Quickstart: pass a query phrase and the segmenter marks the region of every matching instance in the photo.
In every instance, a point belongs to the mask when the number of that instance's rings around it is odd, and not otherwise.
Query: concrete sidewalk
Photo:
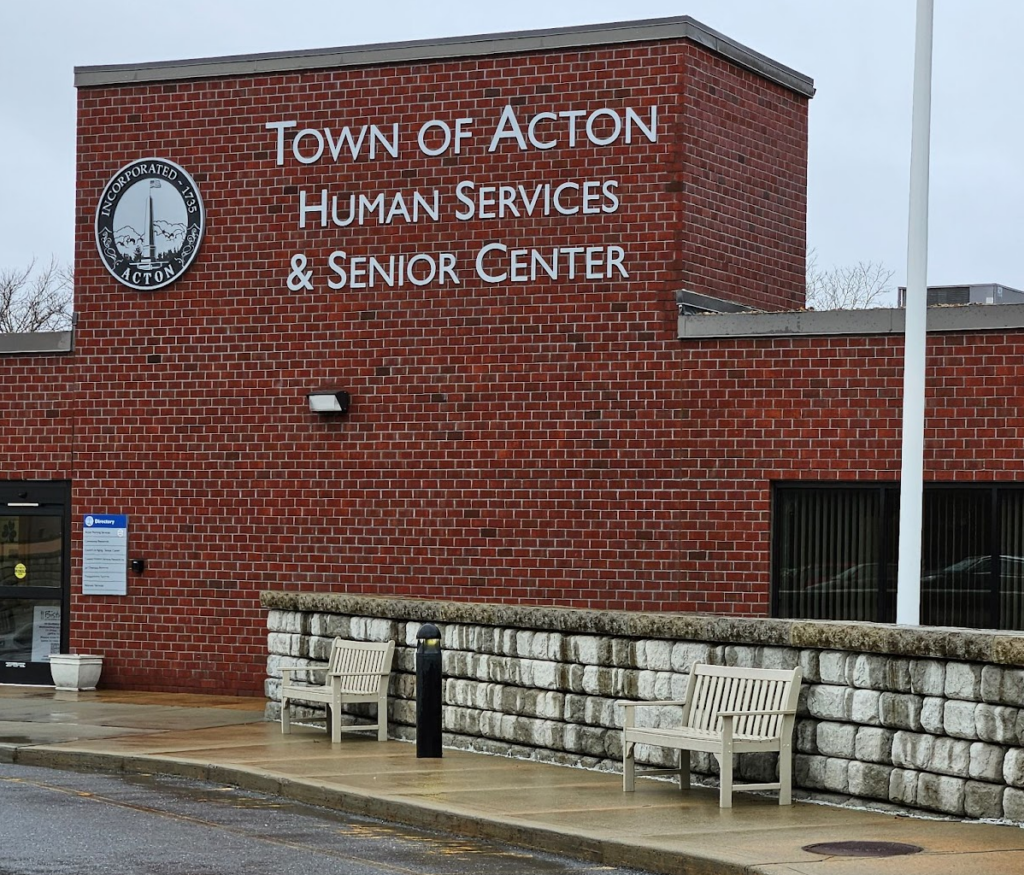
[[[263,719],[263,699],[108,691],[68,693],[45,688],[0,686],[0,762],[82,770],[164,773],[230,784],[307,803],[384,819],[527,846],[612,865],[691,875],[774,873],[837,875],[1018,875],[1024,871],[1024,830],[1015,826],[921,819],[805,803],[781,807],[770,797],[737,793],[731,811],[718,809],[716,790],[697,788],[684,794],[663,781],[639,779],[637,793],[623,794],[620,776],[452,750],[439,759],[417,759],[414,745],[397,741],[377,742],[372,735],[347,736],[333,747],[324,732],[296,725],[288,737]],[[906,843],[924,849],[910,856],[858,857],[808,852],[807,845],[850,841]]]

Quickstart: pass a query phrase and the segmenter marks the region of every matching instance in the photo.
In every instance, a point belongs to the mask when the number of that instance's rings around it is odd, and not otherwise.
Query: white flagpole
[[[933,0],[917,0],[910,178],[910,199],[908,241],[907,286],[905,305],[905,339],[899,546],[896,615],[896,623],[903,625],[918,625],[920,621],[920,587],[922,536],[923,469],[927,300],[927,256]]]

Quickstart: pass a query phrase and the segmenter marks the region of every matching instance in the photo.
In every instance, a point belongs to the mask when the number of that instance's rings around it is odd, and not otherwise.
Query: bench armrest
[[[723,711],[718,714],[722,721],[722,739],[724,745],[731,745],[735,730],[735,718],[753,716],[795,716],[795,709],[755,709],[753,710],[743,710]]]
[[[631,729],[634,727],[635,715],[635,708],[642,707],[683,706],[686,704],[685,700],[668,700],[646,701],[616,700],[615,705],[623,708],[625,713],[623,719],[623,729]]]
[[[681,706],[686,704],[685,700],[664,700],[644,701],[622,700],[616,700],[615,705],[621,707],[629,709],[639,707]]]
[[[333,677],[377,677],[390,675],[390,671],[354,672],[342,671],[329,675]],[[282,675],[292,674],[291,673],[304,671],[317,672],[328,674],[329,670],[326,668],[294,667],[281,668]]]
[[[299,672],[322,673],[326,672],[326,668],[295,667],[287,667],[281,669],[282,677],[282,682],[287,682],[291,674]]]
[[[718,716],[723,717],[762,716],[787,715],[795,715],[797,711],[788,709],[756,709],[752,710],[721,711]]]

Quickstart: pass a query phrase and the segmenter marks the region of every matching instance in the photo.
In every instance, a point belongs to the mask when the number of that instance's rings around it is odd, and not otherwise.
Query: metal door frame
[[[60,652],[67,652],[70,626],[71,566],[71,483],[67,481],[0,481],[0,512],[30,516],[62,516],[61,582],[59,597],[61,609],[60,634]],[[19,662],[0,660],[0,683],[34,685],[50,685],[52,680],[47,662]],[[0,606],[6,598],[54,600],[57,594],[53,587],[0,586]]]

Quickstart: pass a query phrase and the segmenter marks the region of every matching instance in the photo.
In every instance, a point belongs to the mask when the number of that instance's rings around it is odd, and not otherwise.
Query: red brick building
[[[61,514],[61,592],[0,587],[0,593],[61,607],[61,648],[106,654],[105,683],[138,688],[260,692],[265,656],[260,590],[287,589],[650,611],[704,611],[766,617],[770,612],[772,486],[776,481],[893,480],[898,474],[900,338],[816,336],[791,326],[768,340],[714,333],[726,316],[713,316],[690,338],[694,308],[795,311],[803,304],[809,79],[682,17],[573,29],[284,54],[78,69],[76,328],[65,350],[12,355],[0,365],[6,418],[19,424],[2,448],[8,505],[38,505],[12,514]],[[941,410],[951,424],[931,432],[930,476],[979,480],[1017,475],[1019,335],[968,333],[941,342]],[[113,561],[144,560],[126,572],[123,595],[105,561],[84,520],[106,515],[122,528]],[[313,413],[307,395],[347,392],[346,413]],[[2,680],[32,679],[37,660],[10,652]]]

